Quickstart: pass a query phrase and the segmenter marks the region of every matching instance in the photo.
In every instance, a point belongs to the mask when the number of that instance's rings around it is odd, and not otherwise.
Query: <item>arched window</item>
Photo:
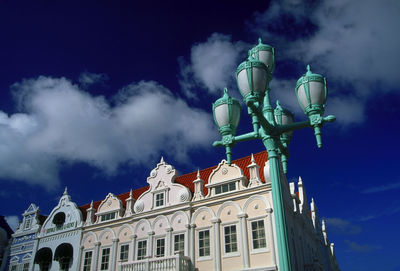
[[[62,243],[56,248],[54,256],[54,260],[59,262],[60,268],[61,271],[69,270],[70,263],[72,259],[73,255],[73,248],[71,244],[67,243]]]

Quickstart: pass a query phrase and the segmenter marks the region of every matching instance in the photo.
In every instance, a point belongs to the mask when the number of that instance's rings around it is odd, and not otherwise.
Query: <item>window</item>
[[[25,218],[24,230],[25,229],[29,229],[31,227],[32,221],[32,217],[29,216]]]
[[[184,234],[178,234],[174,236],[174,252],[177,253],[179,252],[184,253],[184,246],[185,248],[184,239]]]
[[[23,270],[21,271],[29,271],[29,263],[24,263],[23,268]]]
[[[230,182],[232,183],[223,184],[215,187],[215,193],[216,195],[219,194],[232,191],[236,190],[236,183],[234,182]]]
[[[16,271],[17,269],[17,265],[13,265],[13,267],[12,265],[10,271]]]
[[[265,232],[264,221],[262,220],[257,220],[259,221],[255,221],[251,222],[252,240],[253,245],[253,249],[257,249],[266,248],[266,239]]]
[[[110,248],[104,248],[102,251],[101,266],[100,270],[108,270],[109,264],[110,252]]]
[[[64,224],[66,217],[64,212],[60,212],[56,214],[53,219],[53,224],[54,224],[58,227],[62,226]]]
[[[154,256],[159,257],[164,257],[165,255],[165,239],[163,238],[161,238],[156,240],[156,255]]]
[[[146,254],[147,248],[147,241],[145,240],[141,240],[143,241],[138,241],[137,252],[137,260],[141,260],[144,259],[147,253]]]
[[[83,271],[90,271],[91,269],[92,253],[92,251],[87,251],[86,253],[85,251],[84,263],[83,267]]]
[[[60,271],[65,271],[69,270],[70,258],[68,257],[62,257],[59,262],[60,266]]]
[[[155,202],[155,206],[158,207],[163,206],[164,204],[164,193],[159,193],[155,195],[156,199]]]
[[[113,213],[109,213],[101,215],[101,221],[107,221],[115,218],[115,214],[116,214],[114,211]]]
[[[120,260],[122,261],[126,261],[128,260],[129,250],[129,244],[125,244],[120,246]]]
[[[232,225],[224,227],[225,246],[225,253],[229,253],[236,252],[238,251],[237,242],[236,229],[236,225]]]
[[[199,257],[200,257],[210,256],[210,231],[208,230],[203,230],[205,231],[200,231],[198,232],[199,248]]]

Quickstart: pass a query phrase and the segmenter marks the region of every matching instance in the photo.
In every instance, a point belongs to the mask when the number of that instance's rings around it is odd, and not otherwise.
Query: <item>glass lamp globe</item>
[[[239,90],[244,99],[253,94],[258,100],[264,97],[266,90],[268,86],[269,80],[268,70],[264,63],[260,61],[252,59],[248,59],[240,64],[237,69],[236,74],[236,78]]]
[[[327,91],[326,78],[318,74],[312,73],[308,64],[306,74],[299,78],[296,85],[296,89],[295,89],[299,104],[307,115],[316,113],[323,114],[327,96]]]
[[[269,73],[271,74],[273,73],[275,60],[274,49],[271,45],[263,44],[261,38],[259,38],[258,41],[258,45],[249,50],[249,57],[262,62],[266,65],[267,68]]]
[[[240,120],[241,108],[240,103],[235,99],[229,96],[227,89],[225,87],[224,91],[224,95],[213,104],[213,114],[215,122],[219,128],[221,135],[235,135]]]
[[[294,114],[288,110],[281,107],[281,106],[278,100],[277,103],[277,105],[274,111],[274,115],[276,123],[280,125],[286,125],[290,124],[294,122]],[[285,133],[284,134],[290,137],[292,135],[293,131],[290,131]]]

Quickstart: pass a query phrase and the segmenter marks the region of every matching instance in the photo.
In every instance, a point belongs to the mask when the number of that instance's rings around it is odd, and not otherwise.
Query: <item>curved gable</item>
[[[63,194],[59,201],[58,205],[52,210],[50,214],[45,221],[42,227],[41,236],[45,236],[70,230],[75,229],[82,226],[83,222],[83,217],[81,212],[75,203],[71,201],[71,197],[67,194],[67,190],[66,188]],[[57,224],[57,219],[56,215],[62,214],[63,213],[62,217],[62,221],[58,222],[60,224]]]
[[[165,162],[163,158],[151,172],[150,175],[147,179],[147,181],[150,186],[148,190],[141,195],[135,203],[134,208],[134,212],[139,213],[149,211],[154,209],[161,208],[189,201],[191,198],[191,194],[190,190],[186,187],[178,183],[175,183],[175,179],[177,175],[176,170],[172,166]]]

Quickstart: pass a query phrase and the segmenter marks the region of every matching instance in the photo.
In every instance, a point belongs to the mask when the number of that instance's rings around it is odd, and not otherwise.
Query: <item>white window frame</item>
[[[223,258],[234,257],[240,256],[240,251],[241,247],[239,245],[241,236],[239,235],[239,231],[240,229],[238,225],[238,224],[237,220],[236,222],[233,222],[222,224],[222,230],[221,234],[223,253]],[[235,226],[236,234],[236,241],[237,251],[231,252],[226,252],[225,241],[225,228],[230,227],[232,226]]]
[[[231,192],[237,191],[238,190],[237,187],[237,183],[239,182],[235,181],[233,182],[229,182],[218,185],[217,184],[214,188],[214,195],[220,195],[225,194]],[[227,191],[223,191],[223,186],[227,186],[228,190]],[[220,187],[221,190],[218,194],[217,191],[217,187]],[[233,183],[234,188],[232,189],[230,189],[230,187]]]
[[[98,269],[102,271],[106,270],[110,270],[111,263],[110,259],[111,261],[111,254],[112,250],[111,247],[103,247],[101,248],[100,263],[100,269]],[[107,269],[102,269],[103,259],[103,254],[105,249],[109,249],[108,260],[107,265],[108,263]]]
[[[118,260],[121,262],[125,262],[129,260],[130,247],[130,243],[128,242],[124,242],[126,243],[120,243],[119,248]],[[121,254],[123,245],[124,246],[128,246],[128,248],[127,252],[123,252],[126,253],[127,255],[126,259],[121,259]]]
[[[153,249],[154,247],[154,252],[153,254],[155,258],[162,258],[167,256],[167,247],[166,236],[158,236],[154,238],[154,244]],[[161,256],[157,256],[157,241],[159,240],[164,240],[164,254]]]
[[[93,250],[84,250],[83,253],[82,269],[82,271],[86,270],[85,269],[85,263],[86,257],[86,253],[91,252],[91,258],[90,256],[91,261],[90,259],[89,271],[92,271],[93,260],[93,256],[94,254]]]
[[[99,218],[99,221],[100,223],[109,221],[113,220],[117,218],[117,215],[118,211],[112,210],[114,211],[110,212],[98,214]],[[110,215],[110,218],[104,219],[103,221],[103,217],[108,216],[106,215]],[[113,213],[114,215],[114,216],[112,219],[111,216]]]
[[[213,246],[212,242],[214,239],[214,237],[212,237],[212,232],[213,234],[212,227],[210,226],[208,227],[196,228],[196,232],[197,248],[197,261],[207,261],[212,259],[213,251]],[[210,255],[204,256],[200,256],[200,237],[199,239],[200,232],[204,232],[202,231],[209,231],[209,247]]]
[[[148,254],[149,244],[148,245],[149,241],[147,238],[146,238],[142,239],[140,239],[136,241],[135,255],[134,255],[136,260],[143,260],[147,258],[145,257],[147,257],[149,253]],[[146,244],[145,251],[144,249],[145,253],[145,254],[142,259],[139,259],[139,243],[141,242],[145,242]]]
[[[185,254],[186,244],[186,237],[187,239],[185,232],[181,231],[183,232],[175,232],[172,237],[172,248],[173,254],[177,254],[175,253],[179,252],[175,250],[175,236],[182,235],[184,236],[183,245],[183,249],[182,253],[183,255]]]
[[[267,227],[269,224],[270,223],[266,220],[272,218],[264,215],[263,216],[259,216],[250,218],[247,219],[248,224],[248,228],[249,242],[251,242],[250,247],[250,253],[253,254],[263,253],[268,252],[270,251],[270,247],[269,243],[270,235],[268,235]],[[253,244],[252,227],[251,222],[260,221],[258,220],[263,220],[264,224],[264,230],[266,242],[266,248],[254,249]]]
[[[154,195],[154,208],[161,208],[165,206],[166,206],[166,197],[165,190],[163,191],[155,192]],[[157,203],[159,200],[158,201],[157,196],[158,196],[161,195],[162,197],[162,203],[161,205],[157,205]]]

